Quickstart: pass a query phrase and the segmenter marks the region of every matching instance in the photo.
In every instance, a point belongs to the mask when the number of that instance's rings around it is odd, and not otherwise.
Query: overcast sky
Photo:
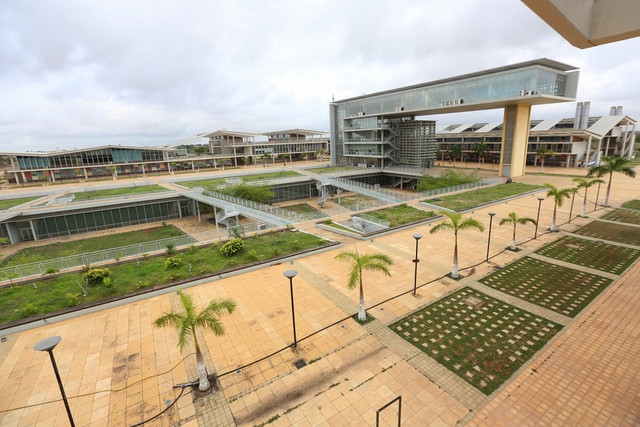
[[[575,49],[518,0],[400,1],[354,0],[284,1],[158,1],[22,0],[0,2],[0,151],[68,149],[108,144],[164,145],[198,133],[222,129],[256,132],[295,128],[329,131],[328,105],[334,95],[336,100],[544,57],[580,67],[578,101],[591,101],[591,115],[608,115],[610,105],[624,105],[624,114],[640,119],[640,42],[638,38],[585,50]],[[443,124],[502,120],[502,110],[429,117]],[[573,117],[576,103],[533,107],[532,118]]]

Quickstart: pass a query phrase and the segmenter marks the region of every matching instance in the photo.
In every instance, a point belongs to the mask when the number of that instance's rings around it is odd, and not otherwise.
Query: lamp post
[[[488,212],[488,214],[490,217],[490,222],[488,234],[488,241],[487,248],[486,261],[488,261],[489,257],[490,248],[491,236],[492,223],[493,217],[497,214],[494,212]]]
[[[540,215],[541,203],[544,199],[543,197],[538,197],[537,199],[539,202],[538,210],[537,214],[536,225],[534,235],[534,239],[537,239],[537,235],[539,220]]]
[[[55,359],[52,351],[55,347],[61,340],[61,336],[53,336],[55,337],[50,337],[43,340],[34,345],[33,349],[37,351],[48,351],[53,367],[54,371],[62,396],[71,427],[75,427],[75,426],[68,402],[59,373]]]
[[[598,186],[597,193],[593,211],[595,211],[597,208],[599,195],[601,184],[599,181]]]
[[[569,221],[567,222],[571,223],[572,218],[572,214],[574,203],[575,196],[578,189],[577,187],[573,187],[572,190],[572,198],[570,210],[569,217]]]
[[[295,314],[294,303],[293,290],[292,279],[299,273],[295,270],[288,270],[283,273],[285,277],[289,278],[290,284],[290,291],[291,299],[292,315],[293,331],[294,341],[293,348],[297,350],[296,324],[295,326]]]
[[[418,242],[423,236],[420,234],[414,234],[412,235],[416,242],[416,251],[415,258],[413,261],[415,265],[414,280],[414,288],[413,293],[414,297],[416,296],[417,276],[417,271],[419,259],[418,258]]]

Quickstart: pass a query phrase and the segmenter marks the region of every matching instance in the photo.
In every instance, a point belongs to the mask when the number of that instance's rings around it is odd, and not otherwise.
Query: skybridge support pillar
[[[529,135],[531,106],[524,104],[518,104],[514,105],[507,105],[504,109],[504,121],[500,162],[500,176],[507,177],[516,177],[524,175],[525,171],[526,158]]]

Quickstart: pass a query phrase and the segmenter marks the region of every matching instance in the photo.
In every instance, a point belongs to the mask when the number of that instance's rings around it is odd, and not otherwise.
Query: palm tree
[[[305,150],[301,152],[301,155],[304,159],[308,161],[308,154],[306,150]]]
[[[242,159],[244,164],[244,168],[248,167],[247,166],[248,161],[249,163],[249,158],[245,156],[246,157],[242,157]]]
[[[580,216],[584,217],[586,214],[587,194],[588,188],[589,188],[597,183],[604,183],[604,181],[600,179],[591,179],[591,180],[583,178],[574,178],[573,180],[577,185],[577,189],[584,188],[585,193],[584,194],[583,204]]]
[[[454,145],[447,150],[447,154],[449,157],[453,162],[453,166],[455,169],[456,165],[455,163],[456,157],[463,155],[462,154],[462,150],[460,146],[458,145]]]
[[[265,165],[267,163],[271,156],[270,155],[268,152],[264,152],[266,153],[263,153],[261,157],[263,157],[261,158],[265,161]]]
[[[177,343],[181,353],[182,352],[189,338],[193,338],[196,351],[197,368],[199,379],[199,390],[206,391],[210,386],[207,371],[196,335],[196,327],[207,329],[211,330],[216,336],[223,336],[225,333],[225,329],[219,317],[223,314],[232,314],[236,307],[236,302],[230,298],[213,300],[200,312],[196,312],[196,309],[192,295],[184,294],[179,287],[178,292],[183,310],[179,311],[173,309],[169,312],[163,312],[162,316],[156,319],[152,324],[156,327],[160,327],[173,326],[177,332]]]
[[[477,155],[478,159],[478,170],[481,166],[481,160],[483,164],[484,163],[484,159],[489,152],[489,148],[486,144],[486,139],[479,143],[474,143],[473,153]]]
[[[319,149],[318,149],[316,153],[317,153],[318,157],[323,158],[324,158],[325,154],[326,154],[326,150],[325,150],[321,148]]]
[[[509,213],[507,218],[501,219],[499,225],[509,224],[513,223],[513,235],[512,239],[511,250],[516,251],[516,228],[517,224],[525,224],[529,222],[535,225],[537,224],[535,220],[529,217],[525,217],[519,218],[515,212]]]
[[[387,255],[378,253],[359,255],[357,249],[354,251],[343,251],[334,257],[340,261],[351,262],[352,267],[347,284],[348,289],[354,289],[359,281],[360,305],[358,316],[358,321],[366,321],[366,313],[364,303],[364,298],[362,278],[362,270],[375,271],[381,271],[387,276],[391,276],[388,267],[394,263]]]
[[[170,173],[173,174],[174,174],[174,171],[177,165],[177,163],[175,162],[171,162],[169,163],[170,167]]]
[[[556,215],[557,207],[561,207],[563,202],[564,198],[571,198],[572,188],[559,189],[553,185],[548,183],[544,183],[544,186],[548,187],[547,197],[554,197],[554,208],[551,227],[549,231],[556,232]]]
[[[451,220],[442,222],[430,229],[430,234],[433,234],[442,230],[454,230],[454,248],[453,265],[451,274],[451,278],[458,279],[458,230],[475,229],[480,231],[484,231],[484,226],[476,220],[472,218],[468,218],[462,221],[462,216],[459,212],[441,211],[441,213]]]
[[[603,157],[600,165],[598,166],[591,167],[587,175],[589,177],[595,176],[599,178],[609,173],[609,179],[607,187],[607,191],[604,204],[605,208],[609,206],[609,200],[612,178],[614,172],[618,172],[633,178],[636,176],[636,172],[630,164],[630,160],[619,157]]]
[[[548,156],[555,156],[555,153],[547,147],[539,147],[536,152],[536,156],[540,159],[541,163],[540,173],[543,173],[543,169],[545,157]]]
[[[110,171],[112,175],[114,181],[115,180],[117,179],[117,167],[115,166],[112,166],[105,168]]]

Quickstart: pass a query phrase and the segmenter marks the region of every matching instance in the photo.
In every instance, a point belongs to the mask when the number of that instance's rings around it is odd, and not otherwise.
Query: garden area
[[[167,191],[171,191],[159,185],[147,185],[145,186],[141,186],[111,189],[80,192],[74,193],[74,200],[97,199],[110,197],[131,195],[149,193]]]
[[[574,233],[585,236],[599,239],[608,240],[621,243],[640,246],[640,227],[631,226],[620,224],[609,223],[595,220],[589,223],[575,231]]]
[[[316,236],[296,231],[271,232],[242,239],[234,239],[221,246],[192,247],[184,252],[177,253],[170,247],[166,256],[143,257],[138,260],[112,265],[107,268],[95,268],[79,272],[75,272],[49,278],[44,277],[36,282],[0,288],[0,324],[17,320],[130,293],[139,290],[205,275],[236,267],[325,245],[329,242]],[[79,283],[89,290],[89,294],[85,297]]]
[[[640,212],[636,212],[623,209],[616,209],[607,213],[600,217],[601,219],[618,222],[640,225]]]
[[[545,188],[542,186],[519,183],[509,183],[460,193],[441,197],[434,199],[425,200],[426,203],[457,211],[468,209],[488,203],[530,192],[535,190]]]
[[[302,203],[298,204],[285,206],[280,206],[281,209],[297,213],[306,214],[308,213],[319,212],[319,210],[313,207],[307,203]]]
[[[417,189],[420,192],[425,192],[441,188],[445,188],[463,184],[477,182],[481,180],[477,175],[477,171],[466,174],[465,172],[452,170],[445,170],[438,176],[433,176],[426,174],[422,175],[418,182]]]
[[[250,182],[264,180],[270,180],[298,176],[302,176],[298,172],[292,171],[281,171],[279,172],[256,174],[252,174],[222,178],[217,178],[198,180],[177,182],[175,183],[188,188],[201,187],[215,187],[229,185],[226,181],[227,178],[231,178],[240,179],[244,182]]]
[[[12,199],[0,200],[0,210],[6,210],[19,205],[30,202],[37,199],[41,197],[42,196],[37,196],[39,197],[34,197],[20,198]]]
[[[59,258],[67,256],[108,249],[152,241],[160,240],[183,235],[183,233],[175,227],[167,225],[163,226],[127,232],[70,241],[54,243],[26,248],[21,250],[14,255],[0,262],[0,268],[8,267]]]
[[[309,169],[308,168],[308,172],[321,174],[324,173],[329,173],[345,171],[360,169],[362,169],[354,166],[338,166],[336,167],[315,168]]]
[[[615,245],[571,236],[565,236],[555,241],[550,243],[535,251],[536,254],[556,259],[577,265],[611,273],[619,275],[627,269],[640,255],[640,250]]]
[[[495,390],[551,339],[563,326],[493,298],[469,287],[465,287],[429,305],[391,325],[390,328],[401,337],[440,363],[488,396]]]
[[[574,317],[610,284],[613,280],[582,271],[553,264],[529,257],[524,257],[479,280],[479,282],[505,293],[556,312],[569,317]]]
[[[380,210],[366,212],[367,215],[389,222],[391,227],[400,225],[412,222],[437,217],[439,214],[432,211],[425,211],[403,204],[402,204],[397,206],[385,208]]]
[[[622,206],[624,208],[638,210],[640,210],[640,200],[633,200],[623,203]]]

